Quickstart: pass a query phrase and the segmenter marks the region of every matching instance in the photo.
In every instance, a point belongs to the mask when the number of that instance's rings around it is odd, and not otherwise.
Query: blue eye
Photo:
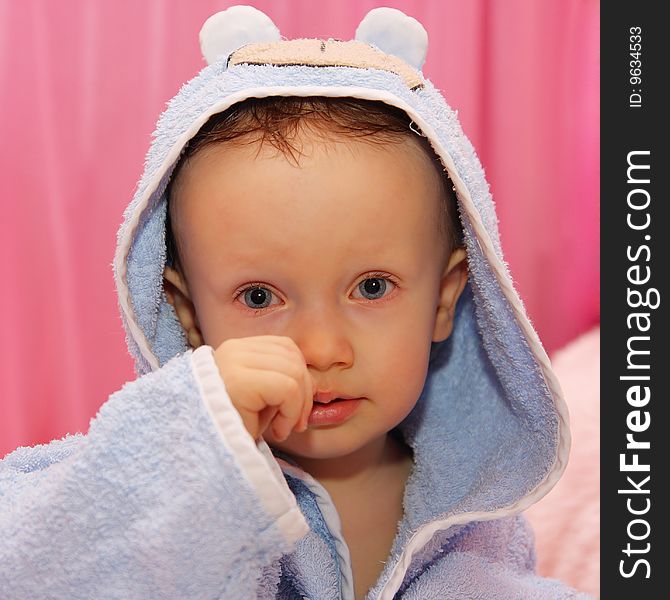
[[[379,277],[374,277],[372,278],[368,278],[364,280],[358,285],[358,289],[363,297],[369,300],[374,300],[383,297],[386,291],[387,285],[387,280]]]
[[[269,289],[262,287],[254,287],[247,289],[244,293],[244,299],[245,303],[249,308],[256,309],[266,308],[270,305],[273,296],[271,291]]]

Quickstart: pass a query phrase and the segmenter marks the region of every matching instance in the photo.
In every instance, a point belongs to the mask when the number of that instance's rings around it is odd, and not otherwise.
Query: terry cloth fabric
[[[0,462],[0,594],[4,600],[35,598],[203,598],[354,599],[351,563],[336,509],[325,489],[286,456],[274,455],[265,442],[254,443],[234,409],[208,345],[191,351],[175,314],[164,293],[166,188],[183,148],[210,116],[248,98],[280,95],[350,97],[380,101],[404,110],[428,139],[455,186],[468,256],[469,282],[458,304],[454,330],[449,340],[434,346],[423,394],[398,431],[414,451],[415,464],[405,489],[404,514],[382,574],[367,595],[368,599],[573,598],[579,595],[556,581],[535,576],[532,536],[519,513],[550,491],[566,465],[569,443],[566,407],[549,361],[514,289],[501,252],[493,203],[477,156],[444,98],[421,71],[428,39],[421,24],[393,9],[373,9],[358,27],[355,40],[284,41],[268,17],[249,7],[234,7],[210,18],[201,31],[201,47],[210,64],[178,92],[158,121],[142,177],[120,229],[114,267],[119,303],[138,377],[111,396],[93,420],[88,433],[34,448],[20,448]]]

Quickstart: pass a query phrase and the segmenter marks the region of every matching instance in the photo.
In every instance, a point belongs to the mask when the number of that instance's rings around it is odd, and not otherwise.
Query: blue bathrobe
[[[334,505],[325,489],[285,455],[274,454],[264,441],[255,442],[244,427],[227,394],[209,346],[191,350],[161,284],[165,263],[166,187],[183,148],[209,117],[246,98],[279,95],[350,97],[381,101],[405,110],[431,144],[455,186],[468,257],[469,281],[458,303],[453,333],[447,341],[433,345],[426,385],[412,413],[393,431],[413,449],[414,466],[404,492],[404,514],[379,580],[368,592],[367,599],[514,599],[583,597],[559,582],[536,576],[532,534],[520,513],[551,490],[565,468],[569,446],[567,411],[551,366],[513,286],[501,252],[493,203],[479,162],[452,109],[420,69],[425,55],[425,30],[399,11],[368,14],[353,40],[285,40],[254,9],[235,7],[204,26],[200,43],[210,64],[180,90],[159,119],[142,177],[119,232],[114,267],[120,309],[138,376],[105,401],[86,435],[73,435],[42,446],[18,449],[0,461],[0,600],[83,599],[354,599],[351,559]]]

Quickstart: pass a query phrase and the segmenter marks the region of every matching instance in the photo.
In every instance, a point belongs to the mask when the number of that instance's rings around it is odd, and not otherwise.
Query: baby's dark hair
[[[250,98],[212,116],[186,146],[174,171],[167,192],[168,206],[166,228],[167,264],[184,273],[172,224],[170,206],[173,199],[173,191],[181,170],[191,157],[205,148],[222,143],[252,144],[260,142],[259,149],[266,141],[282,152],[286,158],[300,164],[297,155],[302,154],[291,142],[295,140],[301,126],[307,125],[315,132],[338,134],[342,138],[353,138],[381,145],[402,141],[406,136],[416,139],[439,173],[443,189],[443,217],[437,225],[449,249],[462,245],[462,233],[453,185],[427,138],[403,110],[381,102],[354,98],[281,96],[273,96],[262,98]]]

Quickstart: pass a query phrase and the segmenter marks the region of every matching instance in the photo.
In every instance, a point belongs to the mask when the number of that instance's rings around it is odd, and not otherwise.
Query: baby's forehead
[[[221,224],[211,239],[233,238],[236,245],[248,245],[250,241],[283,253],[287,243],[308,238],[315,248],[335,243],[358,248],[363,237],[391,238],[415,245],[418,238],[428,236],[437,244],[445,239],[433,239],[436,231],[443,238],[443,185],[441,181],[441,166],[435,165],[415,134],[384,140],[378,137],[346,135],[336,129],[305,127],[280,140],[251,134],[247,137],[209,145],[191,157],[177,195],[180,199],[170,208],[177,238],[192,246],[212,220]]]
[[[352,215],[360,215],[366,219],[390,220],[387,210],[400,211],[407,219],[417,213],[434,212],[430,209],[439,193],[439,176],[427,157],[412,139],[383,144],[365,138],[357,139],[350,136],[325,136],[318,132],[307,132],[295,137],[288,146],[275,146],[267,140],[251,140],[246,143],[218,144],[195,156],[188,169],[180,195],[185,196],[186,205],[203,219],[211,218],[211,212],[237,218],[247,227],[253,229],[254,222],[267,218],[268,214],[287,220],[299,219],[305,222],[332,219],[332,223],[345,224]],[[287,228],[288,223],[284,221],[280,225]]]

